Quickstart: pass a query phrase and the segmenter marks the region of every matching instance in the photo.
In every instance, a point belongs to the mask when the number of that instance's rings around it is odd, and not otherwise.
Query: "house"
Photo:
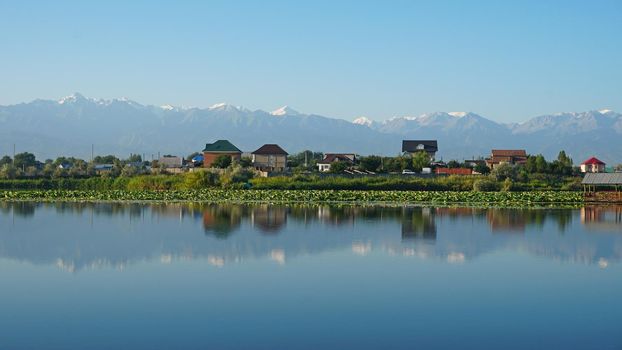
[[[73,166],[74,165],[68,162],[64,162],[60,164],[59,163],[58,168],[61,169],[68,170],[72,168]]]
[[[326,172],[330,171],[331,164],[337,162],[345,162],[349,164],[354,164],[357,160],[355,154],[337,153],[326,153],[323,159],[317,163],[318,168],[320,172]]]
[[[469,168],[443,168],[437,167],[434,172],[438,175],[472,175],[473,171]]]
[[[525,150],[497,150],[493,149],[491,152],[491,157],[486,159],[486,165],[492,169],[500,164],[508,164],[512,165],[519,164],[525,164],[527,160],[527,154]]]
[[[104,174],[109,173],[113,170],[114,166],[114,164],[95,164],[93,168],[96,173],[96,174],[100,175]]]
[[[183,164],[183,160],[181,157],[175,156],[164,156],[159,158],[158,163],[159,167],[163,167],[167,169],[180,168],[181,168]]]
[[[595,157],[592,157],[580,164],[580,171],[583,173],[598,173],[605,172],[605,170],[606,164]]]
[[[257,170],[269,172],[283,172],[287,166],[287,159],[288,153],[279,146],[275,144],[265,144],[258,149],[251,153],[252,164]]]
[[[227,140],[219,140],[215,142],[210,144],[208,143],[203,151],[203,166],[207,168],[211,167],[213,162],[220,156],[230,156],[234,160],[240,160],[242,152],[235,146]]]
[[[430,160],[434,160],[436,153],[438,150],[438,145],[437,140],[402,140],[402,153],[412,155],[419,152],[423,151],[427,153],[430,158]]]

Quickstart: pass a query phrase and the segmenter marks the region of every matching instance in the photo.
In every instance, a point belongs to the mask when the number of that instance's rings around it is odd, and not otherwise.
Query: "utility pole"
[[[94,159],[94,144],[92,144],[91,151],[91,163],[93,163]]]
[[[16,150],[16,146],[14,142],[13,147],[13,167],[15,167],[15,160]]]
[[[305,168],[308,167],[307,154],[307,150],[304,151],[305,159]]]

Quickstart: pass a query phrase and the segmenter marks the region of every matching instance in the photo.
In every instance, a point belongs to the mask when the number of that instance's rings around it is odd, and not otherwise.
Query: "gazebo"
[[[599,201],[612,201],[617,202],[622,201],[622,192],[619,190],[622,189],[622,173],[586,173],[582,181],[583,189],[585,197]],[[601,192],[597,190],[601,188]]]

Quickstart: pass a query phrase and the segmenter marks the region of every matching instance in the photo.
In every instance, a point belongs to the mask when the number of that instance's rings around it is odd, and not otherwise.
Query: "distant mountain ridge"
[[[622,114],[606,110],[538,116],[521,123],[506,124],[498,123],[471,112],[436,112],[416,116],[394,117],[381,122],[359,117],[352,122],[318,115],[301,113],[287,106],[272,111],[254,110],[222,103],[206,108],[144,105],[126,98],[107,100],[87,98],[77,93],[56,101],[39,99],[32,102],[0,107],[0,154],[12,154],[13,143],[17,145],[17,151],[31,151],[41,158],[53,158],[62,155],[89,157],[92,143],[96,154],[115,154],[123,156],[133,153],[145,154],[147,159],[158,153],[186,155],[203,148],[205,143],[220,139],[228,139],[244,151],[252,151],[266,143],[279,143],[289,154],[308,149],[326,152],[354,152],[360,154],[396,155],[400,153],[402,139],[439,139],[439,152],[436,158],[461,159],[489,155],[491,148],[523,148],[532,154],[542,153],[548,158],[554,158],[562,148],[578,163],[594,155],[611,165],[622,162]]]

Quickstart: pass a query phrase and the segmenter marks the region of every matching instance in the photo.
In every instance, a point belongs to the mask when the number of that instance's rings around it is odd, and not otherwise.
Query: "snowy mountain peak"
[[[352,124],[362,125],[370,127],[374,122],[368,118],[363,116],[353,120]]]
[[[449,116],[458,117],[463,117],[467,115],[468,114],[470,113],[466,112],[448,112],[447,114],[451,115]]]
[[[286,105],[271,112],[270,114],[274,116],[296,115],[297,115],[301,114],[300,113]]]
[[[168,111],[176,109],[175,108],[175,107],[169,104],[164,105],[160,106],[161,109],[166,110]]]
[[[599,113],[603,114],[607,114],[613,112],[612,110],[608,109],[601,109],[603,110],[599,110]]]
[[[59,100],[58,101],[59,104],[74,103],[78,101],[87,100],[84,96],[77,92],[73,94],[62,98]]]
[[[224,103],[218,103],[211,106],[207,109],[214,111],[229,111],[240,110],[240,108],[223,102]]]

